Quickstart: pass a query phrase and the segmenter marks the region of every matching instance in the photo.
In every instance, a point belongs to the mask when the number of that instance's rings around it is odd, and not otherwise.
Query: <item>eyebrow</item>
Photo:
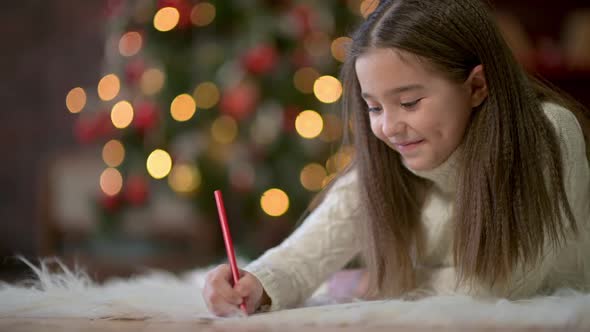
[[[389,95],[387,96],[398,94],[405,92],[416,90],[422,90],[426,88],[422,85],[418,84],[412,84],[410,85],[402,86],[395,88],[386,91],[385,95]],[[364,99],[368,98],[373,97],[369,94],[364,92],[361,94]]]

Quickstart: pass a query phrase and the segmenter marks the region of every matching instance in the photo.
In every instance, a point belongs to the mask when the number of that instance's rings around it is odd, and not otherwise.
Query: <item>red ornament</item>
[[[295,24],[296,34],[298,37],[302,37],[308,34],[312,31],[315,18],[314,12],[310,7],[306,5],[300,4],[292,8],[289,15]]]
[[[257,75],[265,74],[273,70],[277,64],[279,57],[277,50],[273,46],[267,45],[259,45],[249,50],[242,58],[242,64],[245,69],[252,74]]]
[[[105,111],[99,111],[96,115],[91,118],[85,118],[79,117],[74,126],[74,135],[78,141],[83,144],[87,144],[92,142],[99,138],[108,136],[113,134],[115,130],[110,119],[109,113]]]
[[[181,29],[185,29],[191,27],[191,17],[190,19],[192,8],[191,3],[186,0],[158,0],[157,8],[159,9],[167,7],[172,7],[177,9],[179,13],[179,17],[178,28]]]
[[[295,122],[296,118],[301,111],[299,107],[291,105],[286,107],[283,114],[283,130],[290,133],[295,131]]]
[[[120,195],[118,195],[110,196],[103,193],[100,196],[99,200],[99,204],[101,208],[105,211],[109,213],[114,213],[118,211],[121,207],[122,204]]]
[[[241,84],[229,89],[223,93],[220,104],[220,108],[221,112],[230,115],[239,120],[246,118],[250,114],[254,111],[257,105],[259,97],[259,92],[257,86],[252,83],[243,83]]]
[[[125,77],[127,82],[131,85],[136,85],[140,80],[144,72],[146,67],[144,61],[141,59],[136,59],[129,62],[125,67]]]
[[[86,119],[79,118],[74,125],[74,135],[79,143],[84,144],[90,143],[95,139],[95,135],[92,127],[91,122]]]
[[[124,196],[126,201],[135,206],[143,205],[147,201],[149,194],[148,185],[147,181],[144,177],[138,176],[130,176],[127,180],[125,185],[124,192]]]
[[[155,128],[159,120],[157,107],[153,102],[144,101],[136,105],[135,108],[136,113],[133,121],[135,128],[139,130],[143,134],[152,129]]]
[[[116,130],[112,123],[111,117],[110,116],[110,112],[106,110],[101,110],[96,116],[94,120],[94,126],[93,130],[97,138],[101,138],[111,136],[115,133]]]

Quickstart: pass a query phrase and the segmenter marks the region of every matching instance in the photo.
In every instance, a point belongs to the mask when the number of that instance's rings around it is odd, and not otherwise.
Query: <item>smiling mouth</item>
[[[419,140],[417,141],[401,144],[394,144],[397,149],[402,152],[408,151],[416,147],[423,142],[425,141],[423,140]]]
[[[406,143],[394,143],[395,146],[404,147],[414,145],[422,142],[424,140],[419,140],[415,141]]]

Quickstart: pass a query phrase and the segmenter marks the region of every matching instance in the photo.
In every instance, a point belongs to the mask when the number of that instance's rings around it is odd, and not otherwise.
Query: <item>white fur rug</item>
[[[61,273],[48,273],[47,262],[42,262],[37,266],[29,263],[37,278],[17,285],[0,283],[0,318],[78,318],[101,319],[146,319],[166,321],[207,320],[215,319],[207,310],[200,295],[206,269],[195,270],[180,277],[164,272],[152,272],[143,276],[127,279],[113,279],[101,285],[96,284],[83,272],[70,270],[63,266]],[[534,298],[526,301],[511,302],[506,300],[482,301],[463,296],[437,296],[411,302],[396,300],[338,304],[326,296],[326,287],[324,284],[302,308],[253,315],[246,318],[240,317],[228,318],[223,321],[260,324],[319,325],[330,325],[397,326],[401,325],[450,327],[460,326],[530,327],[590,328],[590,294],[584,294],[569,290],[560,290],[552,296]]]

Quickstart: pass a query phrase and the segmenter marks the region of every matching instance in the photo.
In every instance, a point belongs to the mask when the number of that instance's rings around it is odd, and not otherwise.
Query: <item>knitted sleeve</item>
[[[321,204],[308,216],[301,226],[280,245],[269,250],[250,264],[244,269],[259,279],[271,300],[270,310],[274,310],[292,307],[302,302],[334,272],[341,268],[357,254],[360,250],[358,238],[355,234],[354,222],[358,219],[358,195],[355,189],[357,179],[356,172],[350,172],[336,181]]]

